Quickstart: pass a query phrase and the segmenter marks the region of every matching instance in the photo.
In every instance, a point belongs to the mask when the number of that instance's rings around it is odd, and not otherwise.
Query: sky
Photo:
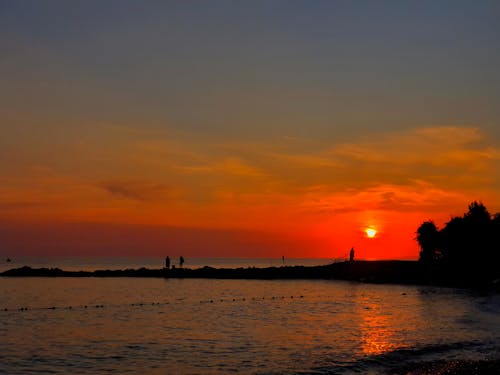
[[[500,211],[500,7],[499,1],[110,1],[0,1],[0,255],[13,257],[23,255],[162,256],[301,257],[344,258],[353,245],[358,259],[417,259],[419,250],[414,238],[419,224],[432,218],[440,227],[454,215],[461,215],[472,200],[480,200],[493,213]],[[378,231],[373,239],[366,236],[367,227]]]

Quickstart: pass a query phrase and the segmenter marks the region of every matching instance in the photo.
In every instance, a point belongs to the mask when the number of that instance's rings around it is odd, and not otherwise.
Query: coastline
[[[417,362],[402,366],[388,373],[393,374],[424,375],[439,374],[467,375],[472,374],[498,374],[498,370],[500,367],[500,359],[468,360],[462,359],[464,360],[441,360]]]
[[[84,271],[66,271],[59,268],[32,268],[27,266],[10,269],[1,273],[0,277],[128,277],[183,278],[226,279],[260,279],[264,280],[283,279],[314,279],[343,280],[369,283],[425,285],[452,287],[483,287],[500,291],[498,280],[484,282],[484,280],[480,282],[469,279],[460,278],[458,274],[445,273],[423,267],[418,261],[382,260],[380,261],[364,261],[342,262],[319,266],[289,266],[258,268],[254,267],[242,268],[215,268],[206,266],[194,269],[189,268],[153,269],[149,268]]]

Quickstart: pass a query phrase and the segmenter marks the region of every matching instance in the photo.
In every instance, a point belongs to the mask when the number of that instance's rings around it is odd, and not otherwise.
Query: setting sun
[[[364,230],[366,231],[365,232],[368,238],[374,238],[376,236],[377,232],[378,231],[372,228],[368,228]]]

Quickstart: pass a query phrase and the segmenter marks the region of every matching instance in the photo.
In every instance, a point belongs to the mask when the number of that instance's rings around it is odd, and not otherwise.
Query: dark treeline
[[[472,284],[482,284],[492,282],[500,278],[500,212],[494,215],[490,214],[483,203],[475,201],[470,204],[466,213],[460,217],[453,217],[440,230],[433,221],[427,221],[421,224],[416,233],[416,239],[420,246],[420,261],[430,275],[437,278],[453,280],[457,283]]]

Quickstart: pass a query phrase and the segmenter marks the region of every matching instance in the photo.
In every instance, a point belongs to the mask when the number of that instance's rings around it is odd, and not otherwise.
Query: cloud
[[[411,180],[418,179],[450,187],[454,185],[471,189],[479,184],[490,185],[494,178],[494,164],[500,160],[500,149],[476,127],[434,126],[394,132],[373,131],[349,142],[339,142],[327,139],[300,139],[285,137],[257,142],[253,140],[215,139],[203,142],[195,135],[155,135],[155,140],[146,132],[123,149],[123,155],[115,155],[115,163],[125,165],[120,171],[132,170],[134,178],[143,178],[143,170],[155,172],[160,183],[166,179],[160,176],[168,175],[171,184],[192,190],[202,186],[206,194],[213,190],[219,190],[223,184],[229,190],[252,189],[259,191],[272,189],[285,194],[298,194],[300,189],[308,186],[321,185],[335,186],[337,190],[367,186],[374,183],[404,184]],[[137,192],[138,187],[122,183],[116,184],[112,181],[108,186],[110,193],[136,199],[144,199],[142,192]]]
[[[171,189],[165,185],[161,184],[136,181],[112,180],[99,183],[99,187],[103,189],[110,194],[117,197],[142,201],[161,197],[171,192]]]
[[[312,214],[333,215],[364,211],[387,211],[406,212],[439,211],[456,204],[461,205],[468,200],[464,193],[442,189],[426,182],[417,180],[407,185],[382,184],[356,189],[348,189],[341,191],[329,191],[326,187],[320,190],[315,189],[305,194],[305,199],[301,205],[303,212]]]
[[[77,154],[81,159],[69,160],[67,165],[46,163],[54,169],[36,168],[30,171],[18,169],[1,177],[0,200],[3,209],[26,215],[22,202],[41,202],[45,210],[32,210],[32,216],[51,211],[53,215],[68,218],[102,218],[104,210],[109,213],[110,220],[132,220],[167,222],[171,224],[195,221],[199,224],[218,222],[232,223],[240,219],[251,226],[260,221],[271,226],[270,212],[281,218],[272,221],[301,222],[301,215],[336,215],[363,210],[432,211],[442,207],[447,213],[451,204],[462,206],[472,199],[481,199],[487,202],[500,200],[498,193],[500,148],[476,127],[435,126],[387,133],[379,131],[361,136],[348,142],[323,139],[274,138],[260,141],[220,139],[203,142],[196,137],[140,133],[115,138],[110,148],[107,140],[92,145],[88,152]],[[81,168],[74,168],[76,161]]]
[[[205,149],[209,163],[183,168],[184,173],[255,177],[245,185],[237,184],[229,180],[216,180],[225,185],[223,190],[232,192],[231,196],[236,196],[240,193],[254,191],[253,198],[257,201],[261,199],[268,201],[272,196],[289,198],[300,206],[311,197],[322,202],[307,208],[317,212],[338,213],[370,207],[404,210],[432,209],[445,206],[440,201],[453,202],[462,205],[466,197],[495,185],[500,155],[500,148],[476,127],[435,126],[418,128],[396,132],[367,134],[353,141],[328,145],[328,140],[298,142],[294,139],[279,139],[274,145],[267,141],[261,144],[249,143],[230,144],[221,146],[218,153],[212,153]],[[334,203],[328,201],[333,197],[341,198]],[[227,156],[224,151],[236,156]],[[315,195],[309,189],[316,189]]]
[[[331,156],[356,161],[371,163],[382,163],[398,165],[404,165],[421,163],[434,166],[447,165],[458,165],[469,166],[479,161],[485,161],[499,158],[500,152],[498,148],[484,146],[485,138],[478,128],[468,127],[461,127],[443,126],[441,127],[427,127],[414,129],[404,132],[373,135],[371,139],[362,139],[356,142],[339,144],[333,147],[331,151]]]
[[[253,166],[239,158],[233,157],[228,157],[208,164],[204,164],[195,166],[184,166],[177,168],[184,172],[190,173],[213,174],[232,175],[237,176],[258,177],[266,175],[262,170]]]

